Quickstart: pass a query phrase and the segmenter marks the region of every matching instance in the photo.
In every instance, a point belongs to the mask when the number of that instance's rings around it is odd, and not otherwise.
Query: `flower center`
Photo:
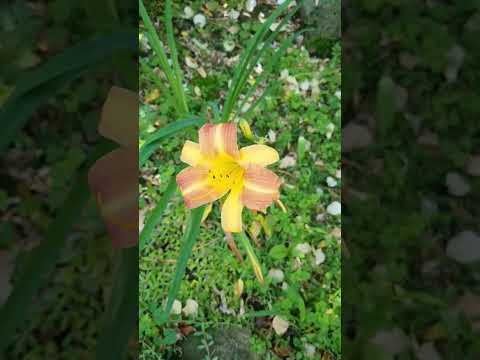
[[[214,162],[209,170],[208,175],[208,184],[213,187],[219,192],[225,192],[234,188],[240,188],[243,183],[243,177],[244,171],[237,162],[230,159],[226,159],[220,158]]]

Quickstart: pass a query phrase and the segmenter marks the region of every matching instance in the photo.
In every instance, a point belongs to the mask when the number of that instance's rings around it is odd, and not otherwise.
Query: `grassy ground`
[[[159,359],[178,358],[179,334],[191,325],[197,332],[223,324],[238,324],[252,332],[251,345],[261,359],[289,358],[294,359],[340,359],[341,344],[340,321],[341,302],[340,271],[341,266],[340,217],[326,211],[331,202],[340,201],[340,79],[340,45],[334,45],[326,58],[320,58],[304,49],[299,40],[280,61],[274,79],[277,85],[256,110],[246,118],[255,134],[256,139],[276,148],[282,160],[271,168],[282,178],[281,199],[288,210],[286,214],[277,206],[272,206],[264,217],[244,211],[244,221],[250,235],[258,233],[256,251],[265,274],[279,269],[284,275],[268,276],[266,287],[259,284],[247,259],[242,264],[229,249],[219,222],[219,205],[215,204],[212,212],[203,225],[177,299],[185,306],[187,298],[195,300],[199,306],[197,316],[183,314],[172,317],[167,327],[159,327],[156,322],[172,277],[186,220],[187,212],[179,195],[175,196],[168,207],[161,226],[156,229],[152,240],[140,256],[140,327],[141,359]],[[181,47],[180,57],[188,84],[188,95],[195,111],[200,112],[203,103],[223,99],[236,59],[259,24],[258,17],[261,11],[268,15],[273,7],[260,4],[249,17],[242,13],[237,21],[225,16],[232,9],[244,8],[243,1],[225,1],[226,6],[215,6],[216,2],[210,2],[201,9],[199,2],[184,2],[176,8],[175,26]],[[178,156],[186,139],[197,140],[196,131],[190,130],[165,142],[143,168],[140,187],[142,217],[157,203],[171,177],[182,168]],[[146,73],[141,75],[142,102],[141,117],[142,136],[172,121],[170,106]],[[195,13],[201,12],[206,16],[207,24],[202,30],[194,26],[191,20],[179,18],[188,4]],[[278,314],[289,323],[289,330],[280,336],[273,330],[271,313]],[[149,1],[145,4],[155,17],[161,16],[162,2]],[[154,66],[154,55],[143,42],[143,58]],[[235,296],[235,285],[240,278],[244,283],[243,295]],[[303,26],[297,18],[282,37]],[[239,146],[253,144],[239,132]],[[232,52],[225,44],[226,40],[235,46]],[[236,34],[231,31],[234,26],[239,27]],[[322,251],[326,259],[321,261]]]

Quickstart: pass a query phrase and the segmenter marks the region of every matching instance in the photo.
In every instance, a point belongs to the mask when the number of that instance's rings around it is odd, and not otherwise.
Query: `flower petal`
[[[265,145],[252,145],[240,149],[240,158],[239,163],[243,166],[247,166],[250,164],[265,166],[275,163],[279,160],[279,155],[277,151],[273,148]]]
[[[107,99],[103,107],[99,127],[99,131],[101,135],[124,146],[138,148],[138,114],[139,104],[137,94],[128,90],[113,86],[110,91]]]
[[[90,170],[88,176],[88,181],[97,201],[100,212],[105,222],[106,228],[114,248],[123,248],[133,246],[138,243],[138,157],[136,152],[131,149],[119,148],[107,154],[96,162]]]
[[[250,209],[255,210],[263,211],[274,201],[279,199],[279,192],[278,190],[281,182],[278,176],[273,172],[258,165],[250,165],[246,170],[244,176],[244,183],[243,190],[241,194],[241,202]]]
[[[226,154],[234,158],[238,158],[239,154],[237,143],[236,125],[231,121],[230,123],[216,124],[217,125],[209,124],[205,124],[199,131],[199,139],[201,152],[206,155],[211,157]]]
[[[200,145],[197,143],[190,141],[186,141],[186,142],[183,147],[180,159],[183,162],[188,164],[192,166],[197,166],[203,159],[204,158],[200,150]]]
[[[179,187],[184,198],[185,204],[188,208],[192,209],[217,200],[225,194],[208,185],[208,170],[200,167],[187,167],[178,174],[176,178],[177,184]]]
[[[225,232],[242,232],[242,215],[243,205],[240,199],[240,191],[236,190],[232,190],[226,199],[222,207],[221,215],[221,219],[222,227]]]

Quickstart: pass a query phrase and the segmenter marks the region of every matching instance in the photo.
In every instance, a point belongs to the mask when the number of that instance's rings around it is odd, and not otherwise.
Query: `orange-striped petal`
[[[279,187],[281,182],[278,176],[273,172],[258,165],[251,165],[247,167],[244,176],[244,183],[243,190],[241,194],[241,201],[244,205],[253,210],[264,211],[271,203],[279,198]]]
[[[222,227],[225,232],[242,232],[242,215],[243,205],[240,199],[240,191],[236,190],[232,190],[226,199],[222,207],[221,215],[221,219]]]
[[[223,196],[225,192],[222,193],[212,187],[208,183],[208,170],[198,167],[188,167],[179,173],[176,178],[177,184],[179,187],[183,196],[185,204],[188,208],[192,209],[214,201]]]
[[[239,154],[237,142],[236,125],[232,122],[228,123],[218,124],[215,125],[211,124],[205,124],[199,131],[199,139],[201,152],[205,155],[212,157],[226,154],[234,158],[238,158]]]
[[[88,176],[88,181],[91,189],[94,194],[97,201],[99,210],[105,222],[106,228],[114,248],[123,248],[133,246],[138,243],[138,157],[137,153],[131,149],[119,148],[107,154],[96,162],[90,170]]]
[[[128,90],[113,86],[110,91],[107,99],[103,107],[99,127],[99,131],[103,136],[116,142],[124,146],[138,148],[138,112],[139,107],[138,96],[134,93]]]
[[[203,161],[204,157],[201,152],[200,149],[200,145],[197,143],[190,141],[186,141],[186,142],[183,147],[181,154],[180,160],[185,163],[189,164],[189,165],[194,167],[201,163]]]
[[[242,166],[255,165],[266,166],[274,163],[279,160],[279,155],[277,151],[273,148],[265,145],[251,145],[240,149],[240,158],[239,162]]]

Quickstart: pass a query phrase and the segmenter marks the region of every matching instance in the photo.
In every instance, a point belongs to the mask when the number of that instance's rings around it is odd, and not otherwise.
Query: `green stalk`
[[[167,206],[169,201],[174,194],[176,190],[176,180],[174,176],[170,181],[162,197],[158,203],[155,208],[151,213],[146,221],[143,229],[140,235],[139,246],[140,244],[140,253],[148,243],[155,227],[160,221],[163,214]]]
[[[182,91],[181,91],[183,95],[181,99],[184,107],[183,108],[185,114],[189,112],[186,97],[183,91],[183,77],[178,58],[178,53],[174,36],[173,22],[172,5],[172,0],[166,0],[165,17],[165,21],[168,45],[170,50],[174,70],[178,85]]]
[[[267,20],[257,32],[253,39],[250,42],[239,64],[236,69],[234,78],[225,103],[222,122],[228,121],[234,105],[238,97],[241,90],[243,79],[249,75],[248,68],[255,53],[260,43],[261,43],[270,27],[273,23],[289,5],[293,0],[287,0],[271,14]],[[270,43],[265,43],[264,47],[270,45]],[[278,28],[274,33],[278,33]],[[274,41],[272,37],[270,41]]]
[[[181,114],[187,114],[189,111],[187,104],[186,97],[182,86],[181,79],[177,78],[168,61],[166,53],[145,7],[142,0],[139,0],[139,8],[141,17],[147,30],[147,37],[153,49],[157,55],[162,68],[172,89],[173,97],[176,101],[178,110]]]
[[[180,288],[181,280],[183,279],[188,261],[191,255],[193,247],[199,234],[202,216],[204,212],[205,206],[200,207],[192,210],[187,224],[187,228],[184,234],[173,280],[170,286],[167,297],[167,303],[164,311],[159,319],[157,319],[157,324],[161,325],[167,321],[175,299]]]

